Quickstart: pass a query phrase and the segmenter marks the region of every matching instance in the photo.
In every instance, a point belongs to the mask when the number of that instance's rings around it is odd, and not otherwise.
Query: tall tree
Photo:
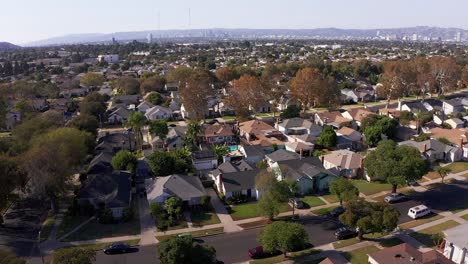
[[[201,125],[197,122],[193,121],[190,121],[188,125],[188,128],[186,133],[185,142],[187,145],[194,146],[198,146],[199,141],[202,130],[202,129]]]
[[[162,76],[152,76],[154,77],[150,77],[142,81],[140,88],[141,92],[145,94],[151,92],[162,92],[166,83],[166,79]]]
[[[331,126],[324,126],[324,127],[321,133],[317,139],[317,143],[320,145],[321,145],[326,148],[330,148],[336,146],[337,142],[337,136],[334,130]]]
[[[343,201],[347,201],[346,202],[358,197],[359,193],[359,191],[357,187],[350,181],[344,178],[345,177],[341,177],[337,180],[333,181],[330,185],[330,192],[335,195],[336,195],[339,201],[341,206],[342,206]]]
[[[358,237],[362,241],[364,232],[369,231],[372,233],[379,232],[391,232],[397,227],[398,223],[399,212],[393,207],[387,204],[380,202],[368,202],[361,198],[349,201],[346,205],[346,210],[343,214],[339,216],[340,221],[351,228],[356,228],[358,231]]]
[[[369,177],[373,180],[382,180],[392,184],[392,193],[395,193],[398,185],[403,185],[407,182],[411,182],[422,178],[422,176],[428,172],[428,163],[422,158],[418,149],[414,147],[402,145],[398,146],[393,140],[386,140],[380,142],[375,150],[369,153],[364,160],[364,166]]]
[[[181,99],[184,107],[188,111],[190,119],[196,120],[200,120],[205,119],[205,117],[208,112],[208,97],[214,95],[214,91],[212,87],[212,79],[208,72],[201,70],[196,70],[191,73],[188,79],[185,84],[181,84],[179,88],[180,92]]]
[[[115,156],[112,157],[112,162],[111,160],[112,167],[116,170],[127,170],[133,172],[134,172],[136,165],[137,161],[137,157],[132,153],[126,150],[122,150],[118,152],[117,152]]]
[[[164,240],[159,243],[158,248],[159,258],[162,264],[212,264],[216,263],[216,251],[213,247],[206,245],[202,245],[193,241],[192,237],[189,236],[183,237],[174,236]]]
[[[149,122],[149,132],[153,135],[158,136],[161,140],[165,140],[169,131],[168,125],[166,121],[164,120],[155,120]]]
[[[21,170],[21,169],[18,165],[17,161],[10,157],[6,156],[2,154],[0,157],[0,208],[4,208],[9,200],[10,194],[17,188],[22,188],[26,183],[26,176],[25,172]],[[0,214],[0,224],[3,223],[3,216],[4,215]]]
[[[229,67],[220,67],[222,68],[218,68],[215,73],[216,78],[224,85],[235,79],[236,79],[239,77],[237,73],[233,68]]]
[[[265,83],[261,81],[257,77],[250,75],[242,75],[241,77],[233,82],[233,86],[227,99],[227,104],[232,108],[233,108],[237,116],[244,120],[245,120],[249,117],[251,112],[255,113],[262,106],[267,102],[268,96],[268,89]]]
[[[125,76],[118,79],[116,83],[116,87],[119,92],[120,93],[126,95],[134,95],[140,93],[140,84],[138,80],[132,77]]]
[[[291,251],[295,249],[304,247],[309,241],[308,235],[304,228],[301,224],[282,221],[278,221],[266,226],[260,233],[258,239],[261,244],[266,251],[272,251],[279,250],[283,252],[284,256],[286,256],[287,252]]]
[[[174,82],[182,85],[187,82],[191,75],[193,70],[187,67],[183,66],[181,66],[169,72],[167,79],[168,82]]]
[[[428,59],[431,66],[431,72],[436,84],[436,91],[439,95],[452,91],[456,88],[457,80],[458,82],[461,72],[459,66],[455,63],[454,59],[450,57],[435,56]]]
[[[90,72],[88,73],[87,73],[81,78],[80,83],[88,87],[98,87],[102,85],[104,83],[105,79],[103,75],[98,73]]]
[[[133,113],[132,113],[128,119],[126,124],[127,126],[132,128],[135,135],[137,148],[141,151],[142,151],[143,146],[143,135],[141,130],[145,124],[146,124],[147,120],[145,116],[142,112],[138,111],[137,111]]]
[[[89,142],[93,140],[88,133],[72,128],[58,128],[42,135],[35,139],[33,145],[22,157],[22,166],[27,173],[30,179],[29,185],[33,190],[33,194],[48,197],[51,202],[52,209],[57,212],[59,199],[67,190],[67,184],[72,175],[83,161],[89,150]]]
[[[68,124],[68,126],[77,128],[77,129],[85,131],[95,136],[97,135],[97,130],[99,126],[99,122],[97,118],[94,116],[87,114],[82,114],[76,116],[72,118]]]

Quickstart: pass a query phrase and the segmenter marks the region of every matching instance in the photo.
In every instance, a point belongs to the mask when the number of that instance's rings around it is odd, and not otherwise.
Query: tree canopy
[[[88,87],[96,87],[100,86],[104,83],[105,79],[103,75],[98,73],[90,72],[88,73],[87,73],[81,78],[80,83]]]
[[[321,145],[326,148],[330,148],[336,146],[337,142],[337,136],[334,130],[331,126],[324,126],[322,131],[318,138],[317,139],[317,144]]]
[[[381,180],[392,184],[392,192],[396,192],[397,185],[403,185],[409,182],[415,181],[422,178],[428,171],[428,163],[422,158],[418,149],[412,146],[398,145],[392,140],[386,140],[380,142],[375,150],[369,153],[364,160],[364,166],[369,177],[373,180]]]
[[[137,161],[137,157],[132,153],[126,150],[122,150],[113,155],[111,163],[112,163],[112,167],[116,170],[127,170],[133,172],[135,171]]]
[[[192,237],[188,236],[184,237],[173,236],[169,238],[164,240],[163,240],[158,244],[158,248],[159,258],[162,264],[207,264],[216,263],[216,251],[213,247],[206,245],[202,245],[193,241]]]
[[[266,226],[261,232],[258,239],[261,244],[266,251],[270,251],[281,250],[286,257],[287,252],[291,251],[295,249],[300,248],[306,245],[309,241],[308,235],[304,228],[301,224],[297,223],[288,222],[280,221],[276,221],[271,224]]]
[[[338,197],[341,206],[343,201],[347,202],[359,196],[359,191],[357,187],[350,181],[346,179],[343,177],[339,177],[338,179],[330,183],[330,192]]]

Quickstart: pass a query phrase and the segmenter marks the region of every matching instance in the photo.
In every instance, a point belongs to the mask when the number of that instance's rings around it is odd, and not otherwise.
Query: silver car
[[[385,202],[390,203],[394,203],[402,200],[406,197],[403,194],[399,193],[391,193],[390,195],[385,197],[384,200]]]

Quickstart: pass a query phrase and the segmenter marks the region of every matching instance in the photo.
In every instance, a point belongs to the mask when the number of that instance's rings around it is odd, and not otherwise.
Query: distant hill
[[[22,48],[21,47],[8,42],[0,42],[0,52],[9,51],[14,50]]]
[[[422,26],[417,27],[397,28],[375,29],[350,29],[328,28],[304,29],[225,29],[221,28],[203,29],[177,30],[163,30],[159,31],[155,30],[126,32],[119,32],[104,34],[100,33],[80,34],[74,34],[46,39],[25,44],[27,46],[44,46],[60,44],[77,44],[103,42],[110,42],[113,37],[119,41],[144,40],[151,33],[154,39],[198,38],[217,39],[258,38],[267,38],[271,39],[278,38],[359,38],[374,38],[378,36],[395,35],[400,37],[405,36],[410,37],[414,34],[425,37],[434,38],[440,38],[443,40],[451,40],[455,39],[456,34],[460,32],[462,40],[468,40],[468,31],[460,28],[446,28]]]

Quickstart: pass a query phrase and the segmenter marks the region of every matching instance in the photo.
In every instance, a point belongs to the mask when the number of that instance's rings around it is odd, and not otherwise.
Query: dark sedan
[[[125,253],[130,251],[131,249],[131,248],[128,244],[124,243],[113,243],[113,244],[107,247],[103,250],[105,254],[112,254]]]

